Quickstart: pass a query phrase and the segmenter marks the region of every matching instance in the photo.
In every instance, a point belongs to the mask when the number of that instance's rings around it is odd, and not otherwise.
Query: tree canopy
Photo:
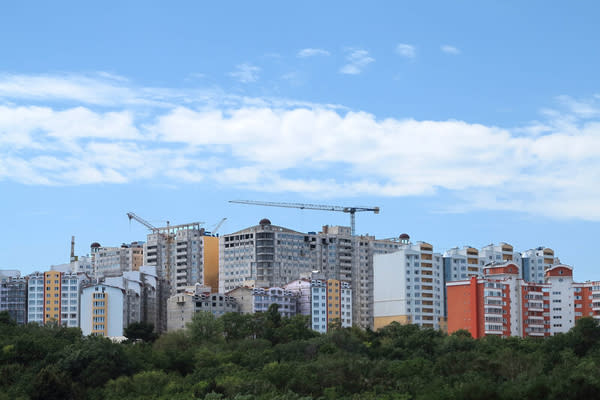
[[[105,338],[82,336],[79,329],[35,325],[18,326],[0,312],[0,399],[228,399],[243,400],[266,399],[502,399],[575,399],[600,397],[600,328],[596,320],[582,317],[568,333],[546,338],[533,339],[486,337],[474,340],[465,330],[448,335],[438,331],[394,323],[376,332],[337,327],[325,335],[310,331],[308,317],[281,318],[275,309],[263,314],[248,315],[228,314],[216,319],[212,314],[198,314],[185,330],[166,333],[154,340],[147,325],[133,325],[126,333],[130,341],[116,344]]]

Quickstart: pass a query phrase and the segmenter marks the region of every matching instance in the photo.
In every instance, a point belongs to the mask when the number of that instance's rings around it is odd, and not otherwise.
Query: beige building
[[[183,292],[170,297],[167,302],[167,330],[171,331],[184,329],[192,320],[193,316],[198,312],[209,312],[218,317],[230,312],[239,313],[239,307],[235,298],[221,293],[211,293],[211,288],[199,285],[188,288]]]

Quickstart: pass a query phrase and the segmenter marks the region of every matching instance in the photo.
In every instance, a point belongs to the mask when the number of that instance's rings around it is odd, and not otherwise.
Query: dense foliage
[[[4,313],[0,313],[0,399],[231,399],[242,400],[265,399],[510,399],[562,399],[600,398],[600,328],[597,322],[588,318],[581,319],[569,333],[543,339],[528,339],[487,337],[476,341],[465,331],[449,335],[411,325],[392,324],[377,332],[338,328],[324,336],[312,332],[305,317],[283,318],[272,308],[268,313],[253,315],[228,314],[216,319],[210,314],[198,314],[186,330],[164,334],[156,339],[147,326],[137,325],[128,331],[131,339],[121,345],[99,337],[83,337],[78,329],[36,325],[16,326]]]

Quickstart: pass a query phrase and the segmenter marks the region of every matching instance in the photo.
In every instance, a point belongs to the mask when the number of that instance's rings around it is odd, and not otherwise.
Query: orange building
[[[600,282],[573,283],[571,267],[564,265],[550,266],[545,273],[545,283],[526,282],[518,276],[518,267],[510,261],[501,264],[484,267],[484,276],[480,278],[474,277],[467,281],[447,282],[448,330],[449,334],[460,329],[466,329],[476,338],[486,335],[543,337],[566,332],[573,326],[576,320],[584,316],[591,316],[600,319]]]

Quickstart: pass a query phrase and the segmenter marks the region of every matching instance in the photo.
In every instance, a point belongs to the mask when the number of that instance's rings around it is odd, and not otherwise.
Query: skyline
[[[108,246],[145,239],[145,229],[127,222],[125,213],[131,211],[156,224],[206,221],[207,229],[228,217],[220,233],[234,232],[267,217],[275,224],[301,231],[317,231],[323,225],[348,225],[347,214],[229,205],[226,200],[238,199],[381,207],[381,215],[357,214],[357,232],[384,238],[407,232],[413,241],[428,241],[438,251],[468,244],[478,248],[505,240],[521,252],[541,245],[553,248],[562,262],[573,266],[576,280],[597,280],[594,248],[600,225],[600,95],[595,80],[600,58],[593,50],[600,42],[594,19],[599,6],[592,2],[548,5],[538,1],[524,4],[518,2],[402,5],[390,3],[368,8],[356,2],[305,3],[301,5],[220,3],[199,5],[188,1],[169,8],[153,2],[107,3],[97,7],[77,3],[6,5],[0,19],[0,45],[5,55],[0,60],[0,188],[4,229],[0,235],[0,269],[34,270],[67,261],[71,234],[76,236],[77,254],[84,254],[94,240]]]

